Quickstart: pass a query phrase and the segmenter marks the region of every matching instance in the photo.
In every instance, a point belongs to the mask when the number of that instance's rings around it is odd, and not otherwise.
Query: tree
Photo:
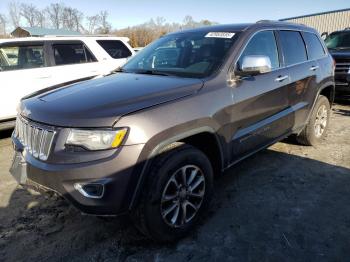
[[[97,28],[100,23],[100,17],[99,15],[96,15],[92,16],[88,16],[86,17],[87,23],[87,30],[89,34],[94,34],[96,32]]]
[[[8,6],[10,19],[13,26],[14,27],[16,28],[20,26],[20,21],[21,17],[20,10],[20,4],[17,2],[10,2]]]
[[[215,24],[214,22],[207,20],[201,20],[200,23],[201,24],[205,26],[209,26]]]
[[[41,10],[37,11],[35,15],[36,17],[37,26],[40,27],[45,27],[46,23],[46,11],[44,10]]]
[[[55,29],[60,29],[63,25],[63,14],[65,6],[61,3],[55,3],[49,5],[51,6],[47,7],[46,11],[48,15],[48,19],[49,19],[52,25]]]
[[[4,35],[2,36],[6,35],[6,32],[7,20],[4,14],[0,14],[0,35]]]
[[[67,29],[72,30],[80,31],[82,28],[82,21],[84,17],[82,12],[74,8],[69,7],[65,7],[63,10],[62,15],[62,21],[63,27]]]
[[[176,31],[182,28],[192,28],[206,25],[217,24],[208,20],[204,20],[197,22],[190,16],[186,16],[184,19],[182,24],[178,23],[167,23],[163,17],[158,17],[154,19],[151,19],[147,22],[143,24],[114,31],[114,34],[120,36],[125,36],[129,38],[131,46],[136,47],[141,47],[146,45],[158,38],[170,32]]]
[[[107,21],[109,13],[105,10],[106,11],[101,11],[99,14],[100,24],[99,28],[97,30],[98,33],[101,34],[109,34],[111,30],[111,24]]]
[[[28,25],[28,26],[32,27],[37,26],[38,22],[37,20],[39,11],[38,10],[33,4],[28,4],[22,3],[20,6],[20,14],[26,21]]]
[[[195,21],[193,20],[192,16],[188,15],[183,19],[183,27],[186,28],[194,28],[196,25]]]

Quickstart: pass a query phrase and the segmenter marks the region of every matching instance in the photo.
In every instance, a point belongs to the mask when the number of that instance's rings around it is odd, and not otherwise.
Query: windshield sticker
[[[226,32],[211,32],[207,33],[205,37],[216,38],[232,38],[235,34],[236,33]]]

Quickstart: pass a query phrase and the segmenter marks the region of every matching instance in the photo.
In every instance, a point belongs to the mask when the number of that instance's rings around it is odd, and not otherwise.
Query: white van
[[[2,91],[0,97],[0,129],[11,127],[16,115],[16,107],[22,97],[32,93],[41,89],[62,84],[67,84],[95,77],[95,76],[107,74],[125,63],[128,57],[132,56],[135,52],[128,43],[129,38],[123,37],[89,36],[71,36],[64,37],[59,36],[53,37],[0,39],[0,85]]]

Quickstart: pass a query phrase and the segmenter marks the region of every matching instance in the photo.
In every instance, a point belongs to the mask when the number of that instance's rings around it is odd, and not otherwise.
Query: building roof
[[[77,35],[81,35],[81,33],[80,32],[63,29],[53,29],[37,27],[17,27],[11,34],[18,30],[23,30],[27,32],[32,36],[44,36],[51,35],[64,36]]]
[[[341,9],[329,11],[316,13],[311,14],[307,15],[298,16],[286,18],[281,19],[278,21],[283,21],[295,19],[304,18],[314,16],[327,14],[340,12],[349,11],[350,11],[350,8],[346,8],[348,9]]]

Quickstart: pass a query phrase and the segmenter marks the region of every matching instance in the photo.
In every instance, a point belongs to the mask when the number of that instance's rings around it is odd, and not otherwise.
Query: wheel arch
[[[136,207],[139,202],[143,186],[146,180],[153,161],[162,150],[172,144],[178,142],[186,143],[195,147],[202,151],[209,159],[213,166],[214,172],[220,172],[223,170],[225,161],[224,158],[223,147],[218,136],[213,128],[208,126],[203,126],[201,127],[177,133],[175,136],[168,137],[157,142],[155,146],[145,145],[146,151],[141,154],[140,158],[141,158],[139,162],[144,162],[136,171],[139,175],[136,183],[136,187],[133,194],[129,207],[130,210]],[[206,149],[204,145],[200,145],[199,140],[202,138],[211,139],[206,143],[210,145]],[[214,148],[215,155],[209,151]],[[214,159],[214,165],[213,162],[213,157]]]
[[[320,88],[317,98],[320,95],[326,96],[329,101],[331,107],[334,101],[335,93],[335,88],[334,84],[330,83],[326,83],[322,88]]]
[[[309,121],[315,106],[318,99],[320,95],[325,95],[328,99],[330,103],[330,106],[332,106],[333,101],[334,103],[335,89],[335,83],[332,81],[327,81],[329,82],[325,82],[318,90],[314,99],[312,103],[312,106],[308,114],[306,123],[310,122]]]

